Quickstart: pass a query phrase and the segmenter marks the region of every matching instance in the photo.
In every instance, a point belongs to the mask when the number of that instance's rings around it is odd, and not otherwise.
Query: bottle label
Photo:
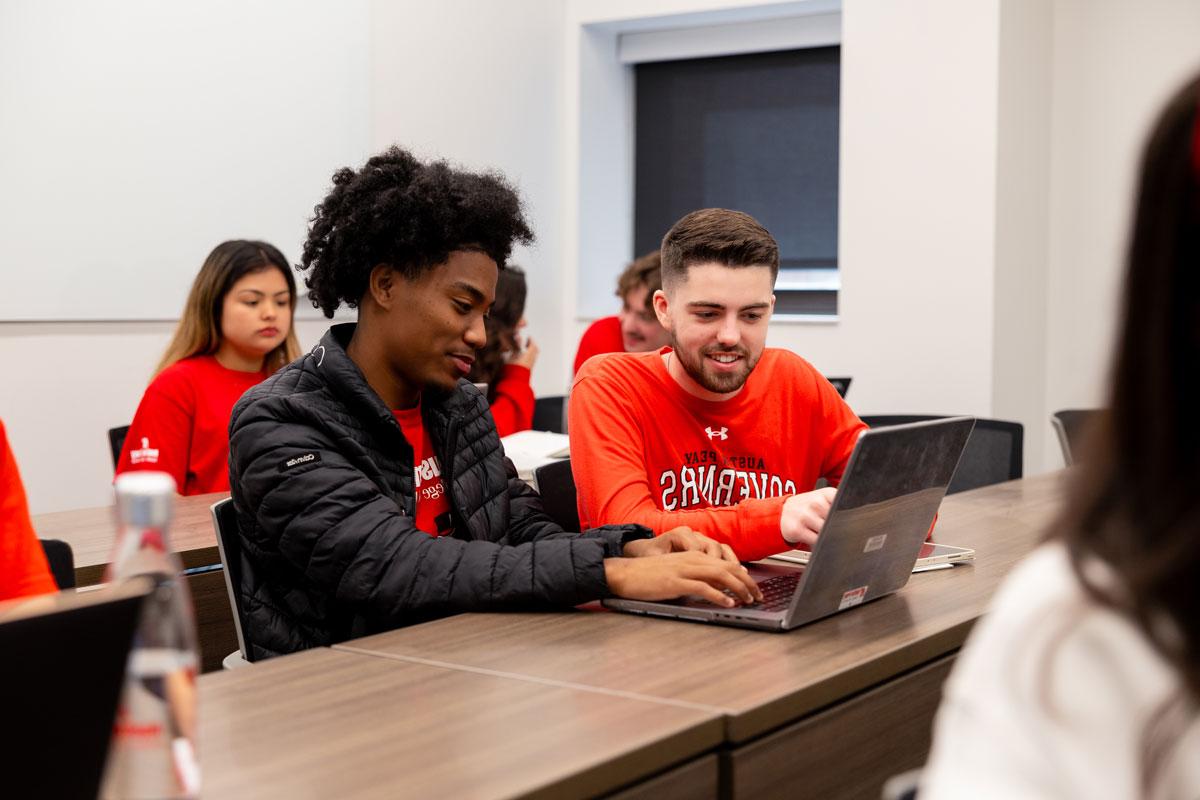
[[[195,798],[199,790],[199,769],[192,744],[195,734],[195,657],[189,652],[156,648],[144,648],[131,653],[126,682],[118,712],[106,770],[102,797],[115,799],[168,798]]]

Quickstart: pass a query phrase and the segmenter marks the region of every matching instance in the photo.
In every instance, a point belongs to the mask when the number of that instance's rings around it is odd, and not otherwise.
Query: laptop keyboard
[[[802,573],[798,572],[779,575],[761,581],[757,584],[763,594],[763,602],[743,605],[742,608],[774,612],[783,611],[787,609],[795,592],[796,587]],[[724,590],[725,594],[736,598],[733,592],[729,590]]]
[[[802,573],[797,572],[772,577],[757,583],[764,596],[762,602],[746,607],[768,611],[779,611],[786,610],[790,603]]]

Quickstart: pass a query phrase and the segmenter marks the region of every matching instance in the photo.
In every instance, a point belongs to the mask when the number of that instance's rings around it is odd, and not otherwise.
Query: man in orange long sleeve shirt
[[[569,430],[582,529],[616,522],[637,522],[659,533],[684,524],[732,547],[741,560],[753,560],[797,546],[811,546],[820,531],[859,433],[865,426],[813,366],[789,351],[764,348],[779,261],[776,241],[756,220],[740,212],[709,208],[685,216],[665,237],[662,250],[663,289],[654,295],[654,309],[670,337],[670,345],[656,352],[612,355],[592,360],[580,371],[571,394]],[[817,478],[825,478],[832,486],[813,491]]]

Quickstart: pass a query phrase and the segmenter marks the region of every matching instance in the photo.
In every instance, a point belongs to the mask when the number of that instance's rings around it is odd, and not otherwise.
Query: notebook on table
[[[618,611],[775,631],[788,630],[895,592],[906,585],[975,422],[972,417],[959,417],[864,430],[860,435],[819,538],[806,566],[778,562],[749,564],[750,573],[765,594],[762,604],[726,608],[692,597],[666,602],[608,599],[603,604]]]
[[[916,573],[951,566],[973,560],[976,554],[973,549],[932,542],[926,542],[921,549],[912,571]],[[806,565],[810,558],[812,552],[804,550],[790,550],[771,556],[771,559],[797,564]]]

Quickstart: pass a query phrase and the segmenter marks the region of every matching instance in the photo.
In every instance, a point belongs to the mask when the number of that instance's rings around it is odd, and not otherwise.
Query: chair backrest
[[[129,424],[108,429],[108,434],[114,470],[115,470],[119,462],[120,455],[123,448],[124,441],[130,428]]]
[[[826,378],[835,388],[841,397],[845,397],[852,381],[852,377],[830,377],[826,376]]]
[[[1100,415],[1101,409],[1065,409],[1052,413],[1051,418],[1051,423],[1058,437],[1065,464],[1070,466],[1078,462],[1080,447],[1086,432]]]
[[[559,526],[568,531],[580,531],[577,502],[577,494],[569,459],[564,459],[540,466],[535,469],[535,481],[546,512]]]
[[[565,433],[564,416],[564,395],[540,397],[535,399],[535,405],[531,429],[537,431],[547,431],[557,433]]]
[[[965,447],[960,462],[946,494],[951,494],[1019,478],[1023,475],[1023,427],[1020,423],[979,418]],[[870,427],[876,427],[945,418],[939,415],[878,415],[860,417]]]
[[[45,553],[52,575],[60,590],[75,588],[76,584],[73,555],[73,551],[68,543],[60,540],[44,539],[39,541]]]
[[[241,560],[242,552],[238,530],[236,511],[231,497],[211,505],[211,511],[230,604],[234,615],[235,629],[240,652],[247,662],[254,661],[246,640],[244,612],[240,596],[242,569]]]

